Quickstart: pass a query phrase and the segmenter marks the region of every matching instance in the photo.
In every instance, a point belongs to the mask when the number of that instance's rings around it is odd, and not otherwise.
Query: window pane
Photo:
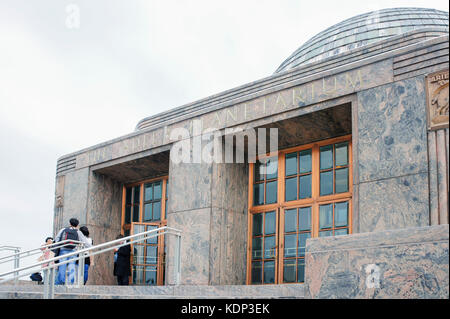
[[[333,215],[332,204],[327,204],[329,205],[321,205],[320,208],[320,217],[319,215],[320,220],[319,221],[320,229],[329,228],[333,227],[332,226],[333,220]]]
[[[261,214],[254,214],[253,217],[253,236],[263,235],[263,214],[259,213]]]
[[[153,184],[154,192],[154,199],[156,200],[161,199],[162,195],[162,191],[161,182],[157,182]]]
[[[135,204],[139,204],[140,202],[140,186],[135,186],[134,189],[134,197],[133,201]]]
[[[341,229],[335,230],[335,236],[342,235],[347,235],[348,233],[348,229],[344,228],[346,229]]]
[[[252,261],[251,280],[252,284],[261,284],[262,280],[262,262],[260,261],[254,261],[253,263]]]
[[[264,258],[266,259],[275,258],[276,254],[276,243],[275,236],[264,237]]]
[[[126,204],[131,204],[132,200],[132,188],[126,188]]]
[[[335,145],[336,159],[336,166],[340,166],[347,165],[348,163],[348,143],[346,142],[344,143],[340,143]]]
[[[297,174],[297,153],[289,153],[291,154],[286,154],[285,168],[286,172],[286,176],[294,175]]]
[[[298,279],[297,277],[297,282],[304,282],[304,274],[305,266],[304,259],[299,259],[297,265],[297,273]]]
[[[288,283],[295,282],[296,278],[296,260],[294,259],[287,259],[289,260],[284,260],[283,278],[283,282]]]
[[[311,150],[300,151],[300,173],[304,173],[311,172],[312,163]]]
[[[268,261],[264,262],[264,283],[267,284],[271,284],[275,282],[275,262],[273,261]]]
[[[133,252],[134,250],[134,263],[137,264],[144,264],[144,245],[139,245],[135,244],[134,247]]]
[[[336,193],[340,193],[347,192],[348,190],[348,168],[342,168],[344,169],[339,169],[335,171],[336,177]]]
[[[263,238],[261,237],[256,237],[258,238],[253,238],[252,243],[252,259],[262,259],[262,242]]]
[[[131,207],[133,206],[126,206],[125,211],[125,224],[127,224],[131,223]]]
[[[266,169],[266,175],[267,173],[266,179],[272,179],[277,178],[278,168],[278,160],[275,156],[275,158],[271,158],[267,160]]]
[[[139,205],[135,205],[134,207],[133,205],[133,222],[139,222]]]
[[[149,201],[153,200],[153,184],[145,184],[144,187],[144,201]]]
[[[148,264],[156,264],[157,262],[157,246],[146,246],[146,259],[145,263]]]
[[[310,233],[300,233],[298,239],[298,255],[299,257],[303,257],[305,255],[306,245],[306,239],[310,238],[311,237]]]
[[[260,205],[264,204],[264,183],[260,183],[262,184],[255,184],[254,187],[254,205]]]
[[[348,202],[343,202],[341,203],[336,203],[335,206],[335,227],[347,226],[348,224]]]
[[[303,175],[305,176],[300,176],[300,188],[299,197],[300,199],[309,198],[311,197],[311,175]]]
[[[297,234],[292,234],[288,235],[285,235],[284,242],[284,247],[285,245],[284,252],[284,257],[296,257],[297,247]]]
[[[285,200],[288,201],[297,200],[297,177],[293,177],[295,178],[290,178],[285,180]]]
[[[153,220],[156,221],[160,220],[161,218],[161,202],[159,201],[153,203]]]
[[[307,207],[303,208],[300,208],[299,211],[299,230],[301,231],[310,230],[311,228],[311,207]]]
[[[143,274],[144,267],[142,266],[133,266],[133,283],[136,284],[143,284],[144,281]]]
[[[268,182],[266,185],[266,204],[276,203],[277,201],[277,181],[271,181],[273,182]]]
[[[285,211],[285,232],[296,232],[297,230],[297,209],[291,209]]]
[[[326,237],[333,236],[332,231],[320,231],[319,233],[319,237]]]
[[[134,225],[134,234],[137,234],[145,231],[145,226],[143,225]]]
[[[144,205],[144,217],[143,221],[151,221],[153,219],[152,210],[152,203],[149,203]]]
[[[255,177],[255,181],[260,181],[264,180],[265,173],[264,172],[264,165],[258,160],[257,160],[254,167],[255,167],[254,175]]]
[[[333,171],[326,171],[328,172],[324,172],[320,173],[320,196],[332,194],[333,192]]]
[[[276,217],[275,212],[269,212],[265,214],[265,223],[264,232],[266,235],[269,234],[273,234],[275,233],[276,221]]]
[[[145,267],[145,283],[148,285],[156,285],[157,276],[156,267],[152,266],[148,267]]]
[[[146,242],[148,244],[157,244],[158,242],[157,232],[156,231],[149,234],[150,235],[154,237],[152,237],[147,239]],[[159,227],[155,226],[151,225],[153,226],[147,226],[147,231],[149,231],[157,228]]]
[[[320,169],[328,169],[333,167],[333,150],[332,145],[328,145],[326,146],[320,147]]]

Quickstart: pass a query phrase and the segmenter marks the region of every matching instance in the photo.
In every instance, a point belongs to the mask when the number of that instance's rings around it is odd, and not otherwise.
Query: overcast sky
[[[46,236],[52,235],[55,172],[57,157],[133,132],[140,119],[270,75],[291,53],[312,36],[336,23],[356,15],[383,8],[402,7],[424,7],[449,11],[447,0],[405,1],[388,0],[384,1],[303,1],[254,1],[234,0],[220,1],[78,0],[69,1],[59,0],[0,0],[0,245],[17,245],[26,250],[40,245]],[[76,13],[73,8],[79,9],[79,24],[73,18]]]

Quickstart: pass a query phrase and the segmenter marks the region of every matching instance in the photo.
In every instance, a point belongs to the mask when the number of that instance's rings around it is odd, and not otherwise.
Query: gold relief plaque
[[[445,70],[426,75],[427,103],[427,112],[428,130],[434,130],[442,128],[449,127],[449,70]]]

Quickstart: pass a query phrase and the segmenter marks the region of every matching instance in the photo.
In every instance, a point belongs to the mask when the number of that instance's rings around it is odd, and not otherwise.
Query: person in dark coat
[[[115,258],[114,267],[114,276],[117,276],[118,285],[129,285],[129,276],[131,275],[130,264],[130,260],[131,248],[129,244],[118,248],[120,249],[115,249],[115,253],[118,259]],[[118,235],[117,239],[123,238],[123,235]]]

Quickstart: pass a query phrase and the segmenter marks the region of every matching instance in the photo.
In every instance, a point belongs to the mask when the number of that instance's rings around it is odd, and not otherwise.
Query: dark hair
[[[80,230],[83,234],[84,235],[87,237],[89,237],[89,231],[87,227],[86,226],[82,226],[81,228],[80,226]]]
[[[44,242],[47,242],[49,239],[53,241],[53,238],[51,237],[47,237]]]
[[[69,222],[71,226],[76,227],[77,227],[79,223],[78,219],[75,218],[71,218]]]

